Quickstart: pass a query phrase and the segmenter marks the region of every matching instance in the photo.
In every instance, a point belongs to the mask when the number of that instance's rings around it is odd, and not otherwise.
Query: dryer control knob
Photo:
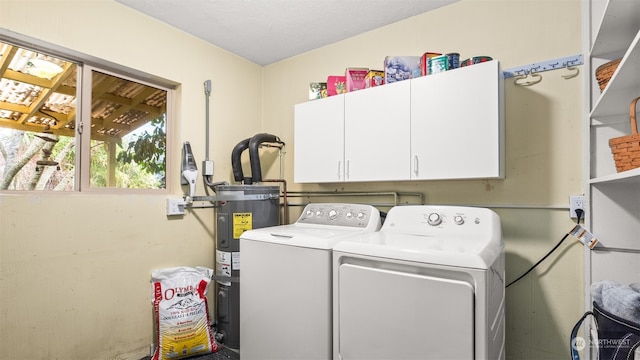
[[[316,215],[317,217],[321,217],[323,216],[323,212],[321,210],[317,210],[319,211],[316,211]]]
[[[430,213],[432,214],[429,214],[427,221],[429,225],[434,226],[441,224],[442,220],[441,216],[439,214],[435,213]]]
[[[328,216],[330,220],[335,220],[337,218],[338,214],[339,213],[335,210],[333,209],[328,212]]]
[[[454,218],[454,223],[458,225],[460,225],[464,224],[464,220],[463,216],[457,215]]]
[[[347,212],[346,216],[345,216],[347,220],[351,220],[355,217],[354,216],[353,212],[349,211],[350,212]]]
[[[357,219],[361,221],[365,219],[366,218],[366,214],[362,212],[359,212],[357,215]]]
[[[307,210],[306,212],[306,216],[308,217],[312,217],[314,215],[314,211],[312,210]]]

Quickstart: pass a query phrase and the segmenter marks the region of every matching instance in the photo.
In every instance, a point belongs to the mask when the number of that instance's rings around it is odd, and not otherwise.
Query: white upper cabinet
[[[499,64],[496,60],[411,80],[411,153],[412,163],[411,180],[491,178],[504,178],[504,141],[502,81]]]
[[[504,178],[504,158],[503,79],[498,61],[491,61],[445,72],[298,104],[295,109],[294,182],[343,182],[500,178]]]
[[[344,181],[344,95],[339,95],[319,100],[311,101],[295,105],[294,136],[294,181],[299,183],[314,182],[337,182]]]
[[[410,81],[404,81],[345,94],[345,169],[347,181],[379,181],[408,180],[410,165],[409,159],[410,155]]]

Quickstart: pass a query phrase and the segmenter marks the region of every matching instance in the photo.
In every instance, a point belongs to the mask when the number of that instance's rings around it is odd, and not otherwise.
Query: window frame
[[[108,70],[98,66],[83,64],[78,64],[79,73],[78,78],[82,85],[78,87],[79,92],[78,96],[80,109],[81,119],[77,124],[76,129],[76,136],[80,138],[80,143],[81,149],[79,159],[76,152],[76,163],[80,163],[76,167],[80,181],[76,182],[79,187],[79,192],[119,193],[123,192],[142,193],[168,193],[171,186],[171,176],[169,176],[172,162],[170,154],[173,144],[171,135],[173,131],[175,119],[174,106],[175,89],[152,82],[142,80],[136,77],[113,71]],[[102,73],[127,80],[132,81],[166,91],[167,98],[166,109],[166,134],[165,173],[166,179],[164,189],[149,189],[106,187],[93,187],[90,185],[91,139],[91,132],[83,129],[91,129],[92,91],[93,70]]]
[[[75,137],[75,148],[80,150],[75,153],[75,174],[73,191],[27,190],[1,190],[0,193],[26,193],[51,194],[96,193],[119,194],[170,194],[174,184],[172,173],[174,158],[173,151],[175,132],[177,128],[177,118],[175,102],[178,83],[147,73],[101,59],[24,35],[19,34],[0,28],[0,41],[12,44],[28,50],[35,51],[62,59],[77,64],[76,101],[76,113],[80,116],[76,118]],[[161,189],[146,189],[90,186],[90,162],[91,132],[83,130],[91,128],[91,116],[92,70],[166,91],[166,120],[165,187]]]

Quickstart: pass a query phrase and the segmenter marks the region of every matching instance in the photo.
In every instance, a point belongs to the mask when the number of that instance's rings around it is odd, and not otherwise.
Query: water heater
[[[240,263],[241,263],[239,238],[244,231],[271,226],[276,226],[280,224],[279,198],[279,186],[247,185],[222,185],[216,187],[217,196],[228,200],[219,202],[216,215],[216,308],[217,326],[216,331],[218,340],[227,347],[234,349],[240,349],[240,311],[239,307],[240,299],[239,281],[240,277]]]

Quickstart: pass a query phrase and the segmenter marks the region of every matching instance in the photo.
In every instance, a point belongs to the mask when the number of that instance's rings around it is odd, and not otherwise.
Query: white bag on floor
[[[157,270],[152,271],[152,298],[156,328],[156,348],[153,355],[152,360],[179,359],[199,354],[204,354],[217,351],[218,347],[214,340],[211,329],[206,294],[214,270],[203,267],[177,267]]]

